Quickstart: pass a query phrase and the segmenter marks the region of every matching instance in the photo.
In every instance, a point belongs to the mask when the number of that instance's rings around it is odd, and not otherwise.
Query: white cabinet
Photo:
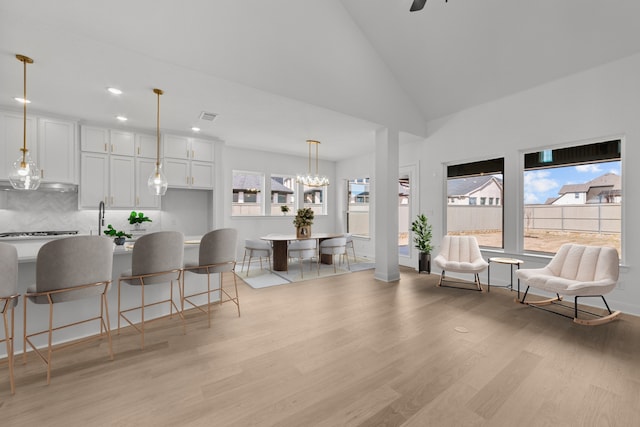
[[[182,188],[213,189],[213,170],[214,146],[212,142],[193,138],[165,134],[163,147],[164,159],[163,161],[164,169],[170,188]]]
[[[8,180],[8,176],[13,164],[19,157],[23,153],[19,150],[23,147],[23,115],[18,113],[8,113],[0,112],[0,180]],[[36,130],[36,120],[28,117],[26,133],[27,139],[27,147],[32,159],[37,161]]]
[[[80,207],[85,208],[97,209],[100,202],[109,203],[109,156],[103,153],[83,152],[81,155],[81,170],[79,200],[80,198]]]
[[[155,159],[142,158],[138,157],[136,160],[135,175],[136,173],[136,199],[135,208],[148,208],[159,209],[161,205],[160,196],[151,194],[148,187],[148,179],[155,170]]]
[[[135,134],[135,139],[136,157],[150,158],[157,159],[157,137],[152,135],[142,134]]]
[[[213,164],[208,162],[202,162],[173,159],[165,159],[163,169],[169,184],[169,188],[182,188],[213,189]]]
[[[76,124],[72,122],[43,118],[39,118],[38,123],[38,166],[41,171],[41,177],[44,182],[56,182],[77,184],[76,171],[77,155],[76,132]]]
[[[110,155],[110,177],[109,181],[110,185],[110,193],[108,206],[112,208],[129,208],[135,205],[135,160],[133,157],[114,155]]]
[[[81,150],[102,153],[109,153],[117,155],[121,155],[134,156],[135,152],[134,133],[117,130],[112,130],[104,128],[86,126],[82,126],[81,133]]]

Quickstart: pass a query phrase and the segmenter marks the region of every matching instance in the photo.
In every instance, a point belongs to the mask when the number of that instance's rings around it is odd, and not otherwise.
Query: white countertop
[[[18,259],[20,263],[35,262],[40,248],[46,243],[57,238],[71,237],[67,235],[65,236],[55,236],[30,238],[20,238],[18,239],[2,240],[6,243],[12,244],[17,248],[18,254]],[[135,240],[127,240],[124,245],[120,246],[114,244],[114,255],[122,255],[131,253]],[[202,236],[185,236],[185,249],[193,247],[198,247],[200,240]]]

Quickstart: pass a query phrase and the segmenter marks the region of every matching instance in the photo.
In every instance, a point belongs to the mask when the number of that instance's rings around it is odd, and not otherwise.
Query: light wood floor
[[[606,326],[582,327],[562,317],[515,303],[513,292],[492,288],[490,294],[435,287],[437,278],[403,269],[400,283],[375,282],[372,271],[256,290],[241,283],[242,317],[238,318],[232,304],[217,306],[211,330],[207,328],[206,316],[189,312],[186,336],[176,318],[152,323],[146,336],[147,348],[139,351],[139,338],[128,332],[114,338],[115,361],[108,361],[104,340],[55,353],[51,385],[46,386],[44,365],[31,356],[27,365],[16,364],[17,394],[10,396],[6,366],[0,366],[0,425],[92,426],[97,425],[132,426],[188,425],[199,426],[378,426],[633,426],[640,421],[640,318],[626,315]],[[455,331],[466,327],[467,333]]]

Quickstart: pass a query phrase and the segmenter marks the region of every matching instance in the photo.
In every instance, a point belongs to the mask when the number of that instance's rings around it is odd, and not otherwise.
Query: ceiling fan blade
[[[425,5],[427,0],[414,0],[411,6],[410,10],[411,12],[418,11],[422,10],[423,9]]]

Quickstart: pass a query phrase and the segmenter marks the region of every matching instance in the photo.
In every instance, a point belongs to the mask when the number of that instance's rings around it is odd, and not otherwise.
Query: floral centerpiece
[[[305,237],[310,237],[311,233],[311,226],[313,223],[314,215],[314,211],[310,208],[302,208],[298,210],[293,222],[296,228],[296,235],[298,238]]]

